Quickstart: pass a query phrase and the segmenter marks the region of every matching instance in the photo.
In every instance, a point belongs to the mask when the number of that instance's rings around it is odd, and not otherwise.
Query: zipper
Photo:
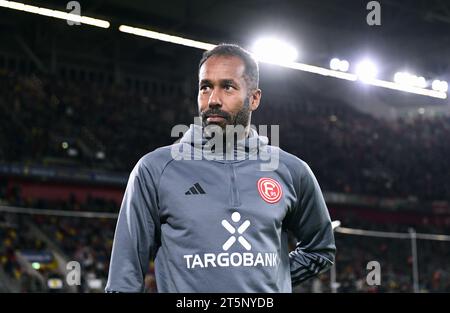
[[[230,173],[231,187],[230,205],[233,207],[237,207],[241,205],[240,200],[240,198],[238,188],[236,182],[237,182],[235,170],[233,163],[227,163],[228,168]]]

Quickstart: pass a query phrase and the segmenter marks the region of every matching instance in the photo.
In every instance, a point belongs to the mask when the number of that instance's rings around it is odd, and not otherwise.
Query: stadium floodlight
[[[416,82],[416,86],[421,88],[425,88],[427,87],[427,83],[425,78],[422,76],[418,77],[417,76]]]
[[[213,49],[216,45],[194,40],[176,36],[168,35],[166,34],[126,25],[119,25],[119,31],[131,34],[172,43],[187,46],[204,50],[208,50]],[[303,71],[320,75],[338,78],[353,81],[357,79],[356,75],[349,73],[344,73],[312,65],[284,60],[275,62],[267,60],[259,60],[260,62],[274,64],[287,68]]]
[[[337,58],[334,58],[330,60],[330,67],[332,70],[346,72],[348,71],[350,65],[348,61],[346,60],[341,60]]]
[[[359,77],[355,74],[351,73],[345,73],[345,69],[348,70],[346,62],[341,62],[339,68],[335,70],[330,69],[298,62],[289,61],[293,56],[274,61],[265,59],[259,60],[263,63],[269,63],[288,68],[305,72],[352,81],[356,81]],[[216,45],[186,38],[170,35],[141,28],[134,27],[126,25],[120,25],[119,31],[131,34],[172,43],[187,46],[204,50],[208,50],[213,49]],[[411,86],[407,86],[397,83],[375,79],[370,79],[364,82],[366,83],[375,86],[396,90],[442,99],[446,99],[447,95],[446,92],[436,90],[432,90]],[[366,73],[363,66],[360,74]],[[0,3],[10,2],[6,1],[0,0]],[[375,67],[375,73],[376,71],[376,67],[372,66],[372,72]],[[443,86],[439,89],[444,89]],[[366,75],[361,76],[365,77]]]
[[[340,63],[339,70],[343,72],[347,72],[349,69],[350,65],[348,61],[346,60],[341,60]]]
[[[416,76],[416,75],[405,72],[397,72],[394,76],[394,81],[399,84],[401,84],[418,87],[421,88],[425,88],[427,87],[427,83],[426,79],[422,76]]]
[[[133,27],[126,25],[119,25],[119,31],[136,35],[149,38],[176,44],[207,50],[213,49],[216,45],[198,41],[176,36],[166,34],[158,32],[140,28]]]
[[[324,76],[328,76],[351,81],[356,81],[358,77],[354,74],[342,72],[316,66],[303,63],[295,62],[277,62],[277,63],[265,61],[264,60],[260,62],[275,64],[284,67],[296,70],[312,73]]]
[[[333,70],[339,70],[340,66],[340,60],[338,58],[334,58],[330,60],[330,68]]]
[[[436,91],[443,92],[447,92],[448,90],[448,83],[445,81],[437,80],[437,79],[432,82],[432,89]]]
[[[372,79],[366,83],[371,85],[390,89],[395,90],[427,96],[442,99],[446,99],[448,95],[444,92],[435,90],[431,90],[408,85],[409,84],[405,84],[394,82],[386,81],[378,79]]]
[[[293,62],[297,59],[298,55],[298,51],[294,47],[287,43],[275,38],[263,38],[256,41],[253,46],[251,50],[256,58],[261,61],[266,61],[272,63],[284,63]]]
[[[104,28],[109,28],[110,24],[108,21],[80,15],[69,13],[62,11],[49,9],[12,1],[0,0],[0,7],[8,8],[25,12],[61,19],[99,27]]]
[[[394,78],[394,82],[400,84],[404,83],[406,82],[405,77],[405,73],[403,72],[397,72],[396,74],[395,72]]]
[[[417,86],[417,81],[418,77],[417,76],[412,74],[406,73],[405,78],[406,79],[405,83],[410,86]]]
[[[415,86],[417,85],[416,80],[417,82],[417,76],[412,74],[409,74],[409,72],[405,78],[406,78],[406,84],[411,86]]]
[[[181,37],[169,35],[166,34],[126,25],[120,25],[119,30],[123,32],[136,35],[158,40],[205,50],[213,49],[216,45]],[[289,61],[285,59],[276,61],[266,60],[259,60],[260,62],[265,63],[275,64],[279,66],[292,69],[320,75],[324,76],[337,78],[351,81],[355,81],[359,78],[356,74],[343,72],[339,70],[334,70],[317,66],[296,62]],[[448,95],[444,92],[415,87],[378,79],[371,79],[364,82],[374,86],[407,92],[441,99],[446,99]]]
[[[355,72],[359,79],[365,82],[375,78],[378,72],[376,65],[370,60],[366,59],[361,61],[357,64]]]
[[[411,74],[408,78],[408,84],[412,86],[420,87],[421,88],[425,88],[426,86],[426,81],[424,77]]]
[[[440,90],[440,80],[434,80],[432,83],[432,89],[437,91]]]

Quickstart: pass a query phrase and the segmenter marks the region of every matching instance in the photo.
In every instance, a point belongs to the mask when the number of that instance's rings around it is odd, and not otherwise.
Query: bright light
[[[448,83],[446,81],[434,80],[432,83],[432,89],[438,91],[443,92],[447,92],[448,90]]]
[[[341,60],[337,58],[333,58],[330,62],[330,68],[333,70],[345,72],[347,72],[349,68],[349,62],[345,60]]]
[[[200,49],[207,50],[213,49],[216,45],[206,43],[198,41],[187,39],[181,37],[169,35],[161,33],[140,28],[133,27],[125,25],[119,25],[119,31],[132,34],[149,38],[182,45]]]
[[[440,90],[440,80],[434,80],[432,83],[432,89],[437,91]]]
[[[425,78],[421,76],[419,77],[417,77],[416,81],[416,85],[421,88],[425,88],[427,87],[427,83]]]
[[[110,24],[108,21],[93,18],[69,13],[63,11],[55,10],[34,6],[12,1],[0,0],[0,7],[3,7],[35,14],[67,20],[104,28],[109,28]]]
[[[425,109],[422,107],[418,109],[418,113],[422,115],[425,113]]]
[[[360,80],[364,81],[369,80],[375,78],[378,72],[376,65],[371,61],[369,60],[362,60],[356,67],[356,74]]]
[[[258,60],[271,62],[276,63],[281,63],[292,62],[296,60],[298,56],[297,50],[292,46],[284,42],[274,38],[263,38],[256,41],[251,50],[254,54],[254,55]]]
[[[344,60],[341,60],[339,70],[345,72],[349,71],[348,70],[350,65],[348,61]]]
[[[418,76],[405,72],[397,72],[394,76],[394,81],[397,83],[422,88],[426,88],[427,84],[426,79],[422,76]]]
[[[35,270],[39,270],[40,268],[40,263],[36,262],[34,262],[33,261],[32,266]]]
[[[417,76],[410,74],[406,74],[405,79],[406,79],[405,83],[408,85],[412,86],[416,86],[416,84]]]
[[[372,79],[366,83],[375,86],[396,90],[412,93],[427,96],[442,99],[446,99],[448,95],[444,92],[420,88],[414,86],[410,86],[406,84],[401,84],[393,82],[380,80],[378,79]]]
[[[148,30],[125,25],[121,25],[118,29],[122,32],[128,33],[149,38],[182,45],[196,48],[204,50],[208,50],[213,49],[216,45],[176,36],[169,35]],[[352,81],[356,81],[358,78],[356,74],[342,72],[339,70],[333,70],[317,66],[296,62],[290,62],[286,60],[283,60],[275,62],[266,60],[258,60],[264,63],[276,64],[283,67],[306,72],[324,76],[337,78]],[[416,94],[426,96],[442,99],[446,99],[447,95],[445,92],[414,87],[394,82],[377,79],[371,79],[364,82],[374,86]],[[346,67],[345,66],[340,68],[342,69]]]
[[[395,82],[400,84],[405,82],[405,73],[401,72],[397,72],[394,76],[394,82]]]
[[[47,286],[51,289],[61,289],[63,286],[62,280],[58,278],[49,278],[47,282]]]
[[[334,220],[336,221],[332,221],[332,229],[334,230],[336,228],[341,226],[341,222],[338,220]]]
[[[330,64],[330,68],[333,70],[339,70],[340,64],[340,60],[337,58],[333,58],[332,60],[331,58]]]
[[[290,62],[282,63],[278,62],[277,65],[291,69],[303,71],[320,75],[325,76],[333,77],[346,80],[353,81],[357,80],[356,74],[346,73],[316,66],[302,63],[294,62]],[[263,63],[267,63],[274,64],[274,62],[270,62],[264,60]]]

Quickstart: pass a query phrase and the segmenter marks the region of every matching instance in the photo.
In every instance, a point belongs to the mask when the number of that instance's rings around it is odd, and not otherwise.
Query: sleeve
[[[290,213],[288,219],[288,229],[292,231],[297,240],[296,248],[289,253],[292,285],[294,286],[328,269],[333,265],[336,249],[331,221],[328,210],[318,183],[314,175],[308,165],[302,161],[304,168],[300,173],[299,181],[295,186],[297,194],[297,201],[296,205]]]
[[[111,257],[107,284],[105,290],[107,293],[112,292],[144,292],[144,278],[149,266],[150,258],[153,258],[159,245],[160,232],[159,219],[157,216],[157,197],[155,185],[150,173],[144,165],[141,160],[137,164],[130,175],[120,210],[114,238]]]

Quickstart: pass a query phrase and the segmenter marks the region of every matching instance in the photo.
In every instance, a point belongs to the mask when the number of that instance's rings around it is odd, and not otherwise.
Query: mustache
[[[214,115],[215,116],[219,116],[227,120],[229,120],[231,119],[231,115],[230,114],[226,112],[216,108],[211,108],[213,109],[209,109],[203,112],[201,112],[201,116],[203,120],[205,120],[209,117]]]

